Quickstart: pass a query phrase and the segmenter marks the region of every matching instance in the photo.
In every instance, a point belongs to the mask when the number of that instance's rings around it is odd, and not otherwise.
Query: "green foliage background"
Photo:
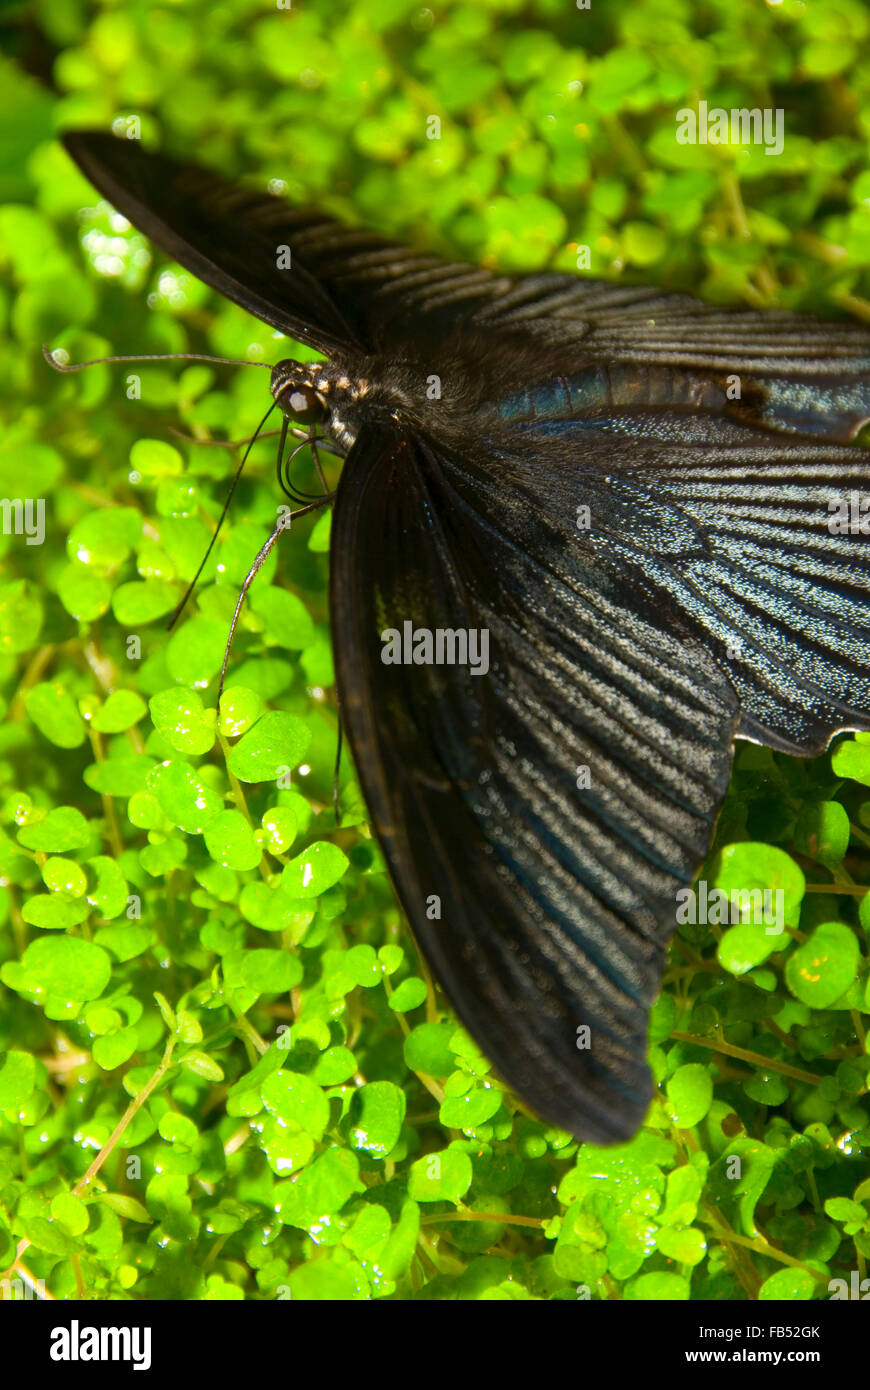
[[[187,621],[169,638],[163,625],[201,557],[238,455],[210,444],[184,444],[172,428],[208,441],[249,435],[265,408],[264,373],[170,364],[53,375],[39,345],[64,346],[75,360],[112,352],[202,350],[269,361],[298,351],[170,265],[99,202],[52,138],[58,128],[140,117],[143,136],[238,176],[283,180],[291,196],[489,265],[575,269],[578,244],[591,247],[593,273],[689,288],[717,300],[869,315],[870,223],[868,8],[854,0],[622,0],[444,3],[430,9],[402,0],[154,4],[42,0],[0,13],[1,496],[47,498],[45,545],[0,536],[0,1268],[61,1298],[532,1299],[678,1299],[828,1298],[829,1279],[864,1273],[870,1246],[866,1045],[870,738],[843,738],[833,755],[806,763],[743,744],[706,879],[723,886],[784,888],[787,936],[752,925],[680,927],[653,1024],[651,1058],[661,1091],[639,1136],[619,1150],[586,1149],[521,1112],[428,983],[397,909],[346,761],[339,829],[330,804],[336,725],[326,607],[327,523],[301,520],[256,585],[234,649],[229,695],[216,721],[215,683],[237,587],[276,515],[271,448],[262,444]],[[715,105],[783,107],[785,150],[676,146],[675,110],[703,98]],[[441,140],[425,138],[429,116],[441,116]]]

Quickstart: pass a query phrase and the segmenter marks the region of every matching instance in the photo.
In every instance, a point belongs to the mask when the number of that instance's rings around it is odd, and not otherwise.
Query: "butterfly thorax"
[[[336,362],[301,363],[288,359],[277,362],[272,371],[270,390],[276,402],[287,417],[303,425],[319,425],[326,436],[345,454],[355,442],[364,419],[381,418],[399,419],[413,403],[404,381],[391,385],[360,371],[352,372]]]
[[[355,442],[364,423],[396,423],[431,436],[462,439],[477,431],[475,424],[491,382],[486,370],[484,345],[492,348],[491,339],[479,344],[476,339],[472,343],[450,341],[417,354],[405,351],[398,355],[360,355],[349,362],[334,358],[330,362],[302,363],[287,358],[272,368],[270,391],[284,414],[301,425],[318,425],[344,455]],[[513,382],[515,373],[494,373],[500,387]],[[529,378],[517,378],[515,389]],[[493,410],[487,404],[485,415]]]

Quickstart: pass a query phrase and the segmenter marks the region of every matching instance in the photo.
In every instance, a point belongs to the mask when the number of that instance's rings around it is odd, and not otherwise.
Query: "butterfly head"
[[[328,381],[323,375],[323,367],[319,364],[306,364],[287,359],[277,362],[272,370],[270,385],[271,394],[286,416],[301,425],[316,425],[324,423],[329,413],[327,394],[329,387]]]

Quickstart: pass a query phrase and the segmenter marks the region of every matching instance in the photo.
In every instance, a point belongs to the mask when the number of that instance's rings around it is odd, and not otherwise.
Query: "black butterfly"
[[[263,321],[328,355],[329,364],[278,363],[271,389],[287,417],[320,425],[346,462],[333,506],[331,608],[340,708],[374,826],[412,929],[458,1015],[502,1075],[540,1116],[582,1138],[606,1144],[628,1138],[641,1123],[653,1090],[645,1058],[648,1017],[675,922],[675,892],[692,879],[710,844],[738,735],[791,753],[818,754],[837,730],[870,728],[870,565],[866,537],[835,522],[868,484],[867,454],[845,445],[870,414],[870,334],[850,324],[821,324],[784,313],[728,312],[682,296],[553,274],[509,278],[423,255],[99,133],[78,132],[64,143],[84,173],[115,207],[183,266]]]

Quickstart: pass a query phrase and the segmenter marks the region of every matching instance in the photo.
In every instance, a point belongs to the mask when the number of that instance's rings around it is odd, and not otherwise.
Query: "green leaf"
[[[662,1225],[688,1226],[694,1221],[697,1214],[703,1186],[703,1171],[696,1164],[688,1163],[675,1169],[667,1175],[666,1206],[658,1217]],[[706,1159],[703,1166],[706,1171]]]
[[[346,872],[349,862],[346,856],[337,846],[325,841],[316,841],[298,856],[287,864],[282,871],[282,888],[291,898],[302,899],[317,897],[335,884]]]
[[[43,616],[42,605],[35,587],[25,580],[18,580],[0,586],[0,655],[29,651],[38,642]]]
[[[851,739],[838,743],[831,756],[831,765],[835,775],[842,778],[848,778],[870,786],[870,746]]]
[[[665,1040],[670,1036],[675,1026],[677,1014],[676,1004],[672,996],[668,994],[661,994],[651,1010],[649,1039],[651,1044]]]
[[[202,833],[214,823],[223,810],[223,799],[199,780],[189,766],[180,762],[164,762],[149,773],[146,784],[148,790],[155,794],[164,814],[186,833]]]
[[[694,1266],[700,1264],[707,1252],[707,1243],[704,1233],[696,1228],[685,1229],[673,1227],[664,1227],[658,1233],[656,1239],[657,1248],[662,1255],[684,1265]]]
[[[229,1088],[228,1095],[231,1101],[254,1092],[259,1093],[259,1088],[272,1074],[280,1069],[286,1059],[286,1049],[279,1042],[273,1044],[266,1053],[261,1056],[251,1071],[246,1073]],[[240,1113],[231,1109],[230,1114]]]
[[[317,1060],[310,1074],[312,1079],[322,1086],[327,1087],[338,1085],[350,1079],[357,1070],[357,1064],[353,1054],[348,1048],[341,1046],[327,1048]]]
[[[104,918],[110,919],[119,915],[127,905],[128,885],[120,868],[116,861],[108,856],[96,856],[87,862],[96,876],[96,884],[88,896],[88,902],[99,911]]]
[[[72,617],[83,623],[94,622],[109,610],[112,596],[112,583],[106,578],[93,572],[78,564],[71,564],[62,569],[56,580],[57,593],[63,606]]]
[[[60,1192],[51,1199],[51,1208],[52,1218],[60,1224],[70,1235],[80,1236],[87,1230],[89,1222],[88,1207],[82,1200],[67,1192]]]
[[[312,641],[306,647],[299,658],[308,686],[328,687],[334,685],[335,679],[331,642],[327,629],[318,629]]]
[[[367,1285],[360,1266],[341,1266],[333,1261],[318,1261],[296,1267],[288,1277],[293,1302],[312,1301],[333,1303],[363,1299],[367,1296]]]
[[[623,242],[626,259],[635,265],[643,267],[649,266],[662,259],[666,252],[668,244],[666,235],[661,228],[649,223],[637,222],[628,222],[623,229]]]
[[[130,690],[114,690],[108,697],[102,707],[93,718],[92,725],[97,731],[106,734],[114,734],[124,732],[141,720],[147,711],[145,703],[137,692]]]
[[[419,1202],[449,1201],[456,1204],[467,1192],[472,1180],[472,1168],[470,1159],[466,1153],[456,1149],[449,1148],[437,1153],[429,1154],[413,1163],[410,1170],[407,1194]]]
[[[760,1104],[775,1106],[785,1103],[789,1096],[789,1091],[782,1076],[775,1072],[762,1071],[757,1072],[743,1083],[743,1087],[745,1094]]]
[[[265,713],[230,751],[227,762],[229,770],[241,781],[251,783],[271,781],[288,772],[298,765],[310,745],[311,733],[305,721],[294,715],[278,711]]]
[[[138,1034],[136,1028],[128,1027],[95,1039],[91,1048],[94,1061],[104,1070],[111,1070],[126,1063],[138,1048]]]
[[[313,527],[308,540],[308,549],[316,553],[328,553],[330,546],[331,520],[332,514],[330,509],[321,514]]]
[[[145,479],[153,481],[159,479],[179,476],[183,471],[183,460],[178,450],[163,440],[143,438],[134,443],[130,452],[131,469]]]
[[[65,999],[86,1001],[100,996],[108,983],[111,975],[110,958],[106,951],[92,943],[72,937],[38,938],[26,948],[21,962],[28,978],[28,986]]]
[[[112,594],[112,610],[115,617],[122,626],[134,628],[148,624],[173,612],[179,600],[175,587],[171,584],[157,579],[150,579],[143,581],[133,581],[119,585]]]
[[[782,949],[782,940],[779,934],[770,934],[764,925],[753,925],[747,924],[732,927],[724,933],[717,947],[717,958],[725,970],[736,976],[745,974],[768,958],[774,952]]]
[[[254,882],[245,885],[239,898],[239,907],[244,917],[255,926],[266,931],[290,931],[294,941],[300,939],[300,935],[314,919],[315,903],[293,902],[280,887],[272,887],[262,882]]]
[[[495,1087],[484,1085],[472,1087],[459,1096],[447,1096],[440,1108],[439,1117],[444,1127],[471,1132],[494,1116],[501,1106],[501,1092]]]
[[[381,983],[383,976],[382,968],[374,948],[366,942],[352,947],[345,953],[343,966],[349,973],[356,984],[364,988],[373,988]]]
[[[21,1051],[0,1052],[0,1110],[18,1111],[30,1097],[36,1085],[36,1060],[30,1053]]]
[[[237,810],[220,811],[209,823],[204,834],[206,846],[211,857],[220,865],[239,871],[251,870],[258,866],[262,857],[262,850],[244,816]]]
[[[786,963],[785,975],[789,988],[794,996],[813,1008],[822,1009],[828,1008],[843,995],[856,978],[859,960],[859,947],[854,932],[840,922],[821,923],[812,933],[808,939],[791,953]]]
[[[289,806],[277,806],[264,813],[261,820],[261,825],[265,835],[265,849],[275,855],[283,853],[291,846],[297,835],[297,821],[295,811]]]
[[[179,752],[196,756],[204,754],[210,750],[215,740],[215,724],[213,711],[206,711],[197,692],[174,687],[157,692],[148,703],[154,726],[171,746]]]
[[[199,1050],[194,1050],[180,1058],[181,1065],[198,1077],[208,1081],[216,1082],[223,1081],[224,1073],[221,1067],[206,1053]]]
[[[27,714],[40,731],[51,743],[59,747],[69,749],[79,747],[87,738],[85,726],[74,700],[59,683],[46,682],[35,685],[28,693],[26,700]]]
[[[154,759],[143,754],[123,754],[86,767],[83,775],[85,783],[93,790],[105,795],[119,797],[130,797],[141,791],[146,784],[147,776],[155,765]]]
[[[220,672],[225,653],[228,634],[226,624],[204,617],[196,617],[186,622],[174,632],[166,648],[165,655],[166,665],[171,677],[183,685],[203,688]]]
[[[19,842],[27,849],[60,853],[87,847],[91,842],[91,831],[83,815],[75,807],[61,806],[52,810],[43,818],[22,827],[18,833]]]
[[[287,1071],[273,1072],[261,1085],[261,1096],[267,1111],[281,1121],[284,1126],[302,1130],[316,1140],[321,1139],[329,1120],[329,1103],[321,1087],[308,1077]]]
[[[188,1116],[167,1110],[161,1118],[158,1127],[159,1134],[165,1141],[191,1147],[196,1143],[199,1136],[199,1132],[195,1123]]]
[[[682,1128],[691,1128],[698,1124],[708,1112],[713,1099],[713,1082],[708,1068],[700,1064],[693,1063],[680,1066],[667,1082],[666,1091],[675,1124]]]
[[[396,1012],[409,1012],[423,1004],[427,996],[427,987],[424,981],[418,977],[411,976],[402,981],[393,992],[389,999],[389,1007]]]
[[[100,928],[94,935],[95,943],[104,947],[120,962],[126,962],[139,956],[152,945],[153,937],[152,931],[148,927],[130,922]]]
[[[365,1189],[359,1178],[359,1160],[353,1151],[332,1146],[306,1168],[295,1181],[282,1183],[277,1190],[276,1210],[283,1223],[307,1229],[335,1224],[335,1218],[349,1199],[357,1192]]]
[[[407,1271],[415,1254],[420,1228],[420,1212],[417,1203],[406,1198],[402,1203],[399,1219],[379,1255],[378,1265],[388,1279],[395,1280]]]
[[[141,514],[133,508],[110,507],[89,512],[74,525],[68,536],[67,549],[70,560],[89,567],[103,575],[116,571],[139,541],[143,526]]]
[[[406,1109],[405,1095],[399,1087],[388,1081],[374,1081],[356,1089],[351,1099],[348,1121],[350,1142],[355,1150],[367,1153],[372,1159],[384,1159],[389,1155],[398,1141]]]
[[[230,989],[246,988],[255,991],[257,995],[287,993],[301,982],[303,973],[302,966],[298,959],[285,950],[257,949],[227,953],[223,958],[223,967],[225,986]]]
[[[825,1213],[834,1220],[843,1223],[859,1223],[863,1225],[868,1219],[868,1211],[861,1203],[847,1198],[830,1198],[825,1201],[824,1206]]]
[[[87,879],[83,869],[73,860],[60,856],[56,856],[46,860],[43,866],[43,879],[49,891],[62,893],[67,896],[77,898],[83,897],[87,886]]]
[[[177,1019],[174,1011],[165,996],[159,992],[155,992],[154,997],[163,1020],[167,1028],[170,1032],[175,1033],[177,1028]]]
[[[806,1270],[787,1268],[777,1270],[765,1280],[758,1292],[758,1301],[808,1301],[813,1298],[817,1285],[811,1274]]]
[[[144,848],[139,855],[139,862],[149,875],[156,877],[167,876],[184,863],[186,855],[186,846],[178,839],[159,839],[155,836],[152,843]]]
[[[251,599],[251,608],[263,622],[267,637],[274,643],[291,650],[300,650],[309,645],[314,635],[314,628],[310,615],[301,600],[286,590],[272,586],[259,590],[253,589]]]
[[[227,738],[240,738],[262,715],[262,697],[255,691],[243,685],[233,685],[222,693],[220,704],[220,726],[222,734]]]
[[[687,1301],[690,1297],[689,1281],[681,1275],[665,1272],[650,1272],[638,1276],[626,1285],[624,1297],[628,1301]]]
[[[829,868],[835,867],[842,862],[848,847],[850,836],[849,818],[845,808],[837,801],[823,801],[804,806],[798,818],[794,834],[795,845],[799,852],[808,856]]]
[[[360,1258],[373,1261],[384,1245],[391,1231],[391,1223],[389,1214],[385,1208],[375,1203],[367,1203],[357,1214],[350,1229],[343,1238],[343,1243]]]
[[[738,1133],[728,1136],[724,1151],[710,1168],[706,1192],[707,1198],[717,1203],[726,1219],[740,1234],[753,1238],[758,1235],[754,1218],[755,1208],[766,1187],[777,1160],[774,1150],[751,1138]]]
[[[89,914],[88,904],[78,901],[72,901],[62,896],[54,894],[45,894],[30,898],[22,906],[22,918],[29,924],[46,930],[66,930],[75,926],[86,920]]]
[[[145,1206],[134,1198],[126,1194],[107,1192],[98,1193],[100,1201],[108,1206],[122,1218],[143,1224],[152,1224],[153,1219]]]
[[[410,1070],[437,1078],[443,1078],[453,1071],[456,1064],[454,1052],[450,1046],[450,1041],[456,1030],[452,1023],[427,1022],[417,1025],[404,1040],[404,1060]]]
[[[765,903],[774,908],[778,899],[763,895],[781,892],[783,926],[797,926],[805,890],[805,880],[802,871],[790,856],[775,846],[748,841],[726,846],[719,856],[714,885],[728,895],[729,901],[739,908],[752,907],[751,917],[741,911],[740,920],[762,926],[771,924],[764,921]],[[776,935],[771,935],[771,940],[776,941]],[[778,937],[782,944],[782,932]]]

